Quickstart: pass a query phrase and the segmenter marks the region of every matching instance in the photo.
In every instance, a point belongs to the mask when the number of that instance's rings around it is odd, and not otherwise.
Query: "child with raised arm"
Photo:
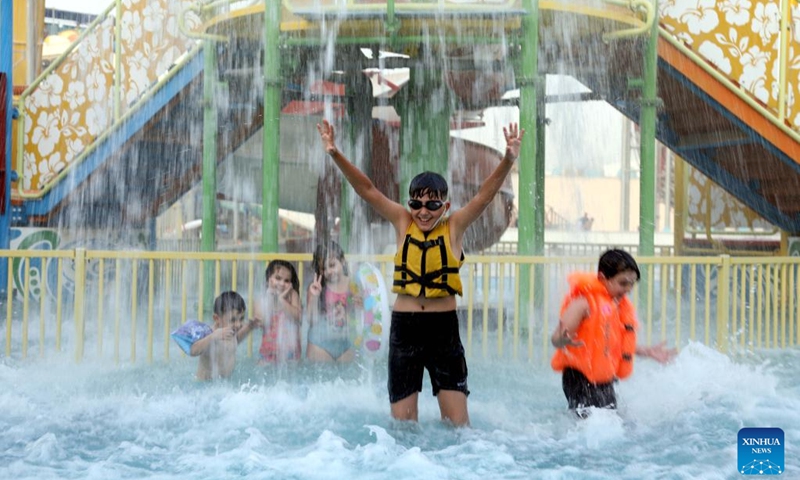
[[[649,357],[661,363],[669,362],[678,352],[674,349],[666,349],[663,344],[646,347],[636,345],[636,331],[638,324],[633,306],[627,296],[641,276],[638,265],[630,254],[622,250],[611,249],[600,256],[597,273],[575,273],[569,276],[570,290],[563,302],[559,324],[551,338],[551,342],[557,349],[551,361],[551,368],[562,373],[562,387],[570,409],[583,419],[587,416],[589,407],[616,409],[614,382],[629,376],[633,370],[634,355]]]
[[[253,329],[261,327],[261,322],[256,319],[246,323],[244,318],[246,307],[244,300],[237,292],[227,291],[219,295],[215,300],[213,308],[214,325],[211,332],[191,344],[190,356],[200,356],[197,373],[197,380],[209,380],[219,378],[228,378],[232,374],[236,361],[236,349],[238,345]]]
[[[255,303],[253,316],[261,322],[263,326],[262,342],[259,351],[262,363],[273,364],[300,360],[301,353],[300,327],[302,316],[299,291],[299,278],[293,265],[289,262],[282,260],[271,260],[268,265],[265,272],[267,284],[266,294]]]
[[[336,242],[330,242],[324,245],[317,246],[313,255],[312,264],[315,274],[314,281],[309,285],[307,293],[307,307],[309,312],[310,326],[308,334],[307,357],[310,361],[325,362],[348,362],[353,360],[355,355],[354,345],[352,339],[354,334],[350,320],[363,303],[359,295],[354,293],[356,289],[351,279],[344,252]]]
[[[442,419],[459,426],[469,425],[467,405],[467,367],[459,332],[455,295],[463,293],[458,271],[464,260],[462,241],[467,227],[477,219],[498,192],[518,155],[524,132],[514,123],[503,129],[507,145],[504,157],[473,198],[462,208],[449,215],[448,184],[441,175],[426,171],[413,178],[409,187],[408,210],[402,205],[389,199],[375,187],[372,181],[349,161],[336,147],[334,128],[324,120],[317,128],[325,150],[360,197],[366,201],[395,228],[397,249],[392,292],[398,294],[393,309],[390,336],[388,385],[392,416],[396,419],[417,421],[418,417],[418,395],[422,388],[423,369],[427,369],[430,375],[433,393],[437,397]]]

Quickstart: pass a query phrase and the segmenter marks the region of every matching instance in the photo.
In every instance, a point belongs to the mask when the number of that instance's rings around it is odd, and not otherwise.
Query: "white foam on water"
[[[586,421],[567,411],[559,376],[546,365],[499,359],[470,359],[470,428],[454,429],[440,422],[438,405],[426,380],[419,398],[421,419],[416,425],[390,420],[384,362],[366,373],[357,367],[299,367],[275,374],[243,358],[232,380],[200,384],[190,379],[197,360],[185,357],[166,364],[123,366],[73,362],[67,358],[0,363],[0,408],[5,413],[0,419],[0,479],[113,478],[162,479],[247,477],[257,479],[495,479],[548,478],[553,479],[736,478],[737,432],[742,427],[780,427],[786,432],[786,479],[797,471],[800,453],[800,375],[795,367],[800,354],[794,349],[727,356],[697,343],[685,346],[674,362],[666,366],[638,358],[633,376],[617,385],[618,411],[594,410]]]

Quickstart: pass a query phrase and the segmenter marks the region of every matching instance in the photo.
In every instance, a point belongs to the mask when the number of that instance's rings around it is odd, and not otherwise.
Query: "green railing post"
[[[278,213],[279,204],[280,144],[280,124],[281,92],[279,42],[280,38],[280,2],[272,0],[265,0],[264,53],[264,63],[263,67],[264,77],[263,134],[262,203],[262,253],[278,253],[279,222]]]

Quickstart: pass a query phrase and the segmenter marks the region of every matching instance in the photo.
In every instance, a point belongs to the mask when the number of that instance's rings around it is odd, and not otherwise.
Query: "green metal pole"
[[[524,0],[524,7],[528,13],[523,20],[522,74],[518,80],[520,87],[520,110],[519,119],[520,127],[526,131],[526,137],[523,141],[518,162],[519,176],[518,209],[518,254],[523,255],[542,255],[544,250],[544,152],[540,150],[540,118],[545,112],[538,113],[541,108],[540,90],[542,82],[538,72],[539,25],[538,1]],[[523,266],[520,270],[520,288],[522,309],[526,312],[532,300],[530,293],[531,285],[530,266]]]
[[[645,49],[642,101],[640,117],[640,157],[641,161],[640,192],[639,256],[652,256],[654,252],[655,212],[655,190],[656,118],[658,101],[657,94],[657,70],[658,54],[657,50],[658,34],[659,36],[657,19],[653,24]],[[655,8],[657,8],[657,0],[652,0]]]
[[[401,119],[399,136],[400,158],[398,186],[399,200],[401,204],[406,200],[409,184],[414,175],[419,172],[419,165],[414,164],[416,159],[412,154],[414,141],[415,140],[413,127],[414,123],[415,110],[411,104],[413,100],[413,94],[409,85],[402,89],[396,97],[399,101],[394,102],[395,108]]]
[[[218,130],[216,93],[217,73],[216,45],[208,40],[204,46],[204,72],[203,99],[204,111],[203,150],[202,209],[203,213],[201,246],[203,251],[208,252],[214,251],[216,246],[215,234],[216,230],[216,170],[217,148],[217,134]]]
[[[657,97],[657,70],[658,54],[657,50],[658,34],[658,19],[653,22],[650,35],[645,44],[641,111],[639,123],[640,127],[640,206],[639,243],[638,256],[652,256],[654,252],[655,214],[655,144]],[[641,280],[639,287],[639,304],[644,308],[648,308],[649,300],[650,265],[640,266]],[[657,0],[653,0],[653,8],[657,11]]]
[[[408,90],[399,103],[394,104],[401,118],[400,144],[401,154],[401,180],[399,191],[401,204],[405,201],[410,181],[416,175],[424,171],[431,171],[441,174],[449,183],[449,154],[451,103],[449,92],[437,74],[438,70],[420,65],[411,68],[411,79],[404,90]]]
[[[280,37],[280,3],[273,0],[265,0],[264,59],[264,103],[263,144],[262,191],[263,202],[262,215],[262,253],[274,253],[278,251],[279,220],[278,216],[279,202],[280,142],[280,120],[281,96],[279,43]]]
[[[218,131],[216,94],[217,84],[217,68],[216,43],[207,40],[203,48],[204,54],[203,101],[204,108],[203,129],[202,204],[202,230],[201,249],[205,252],[213,252],[216,248],[216,188],[217,135]],[[213,262],[207,261],[203,264],[204,272],[203,281],[204,297],[200,301],[206,311],[210,311],[213,303]]]
[[[523,255],[542,255],[544,245],[544,177],[543,152],[539,152],[540,141],[538,133],[540,118],[540,104],[539,93],[541,80],[538,73],[538,46],[539,42],[538,1],[524,0],[525,9],[529,12],[523,20],[525,40],[522,56],[522,75],[520,81],[520,112],[519,119],[520,127],[526,131],[528,137],[522,143],[519,161],[519,221],[519,253]]]

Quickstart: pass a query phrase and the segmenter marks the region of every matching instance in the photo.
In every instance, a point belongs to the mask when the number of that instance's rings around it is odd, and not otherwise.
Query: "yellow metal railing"
[[[69,348],[77,361],[88,358],[134,363],[143,356],[146,362],[167,361],[178,351],[168,334],[188,319],[210,322],[209,314],[203,311],[204,299],[229,289],[241,292],[251,310],[264,285],[264,268],[274,254],[91,251],[79,249],[59,251],[1,251],[0,257],[10,265],[5,294],[4,356],[19,358],[53,356]],[[800,257],[747,258],[717,257],[640,257],[647,292],[631,292],[640,319],[640,344],[663,342],[679,348],[694,340],[730,353],[759,348],[784,348],[800,344],[800,302],[796,300],[800,286]],[[556,321],[568,274],[577,271],[595,271],[597,257],[560,258],[505,256],[471,256],[461,270],[465,296],[458,298],[458,310],[462,323],[464,344],[468,357],[498,358],[545,363],[553,352],[548,340]],[[302,289],[308,283],[311,257],[306,254],[278,255],[283,259],[296,263]],[[392,272],[391,256],[348,256],[350,262],[369,261],[380,268],[388,282]],[[520,305],[521,272],[530,272],[528,298],[541,298],[541,305]],[[213,264],[213,292],[204,292],[204,262]],[[253,356],[253,337],[247,343],[247,356]]]

